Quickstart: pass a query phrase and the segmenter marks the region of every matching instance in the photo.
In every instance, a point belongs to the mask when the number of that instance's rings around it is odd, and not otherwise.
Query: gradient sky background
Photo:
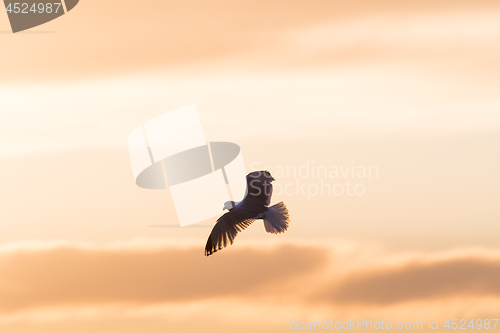
[[[83,0],[68,15],[31,30],[12,35],[6,13],[0,15],[0,332],[287,332],[290,320],[306,321],[363,319],[388,322],[441,320],[498,318],[500,307],[500,209],[499,149],[500,145],[500,3],[496,1],[412,1],[256,0],[228,1],[136,2]],[[127,136],[136,126],[161,113],[196,103],[207,140],[239,143],[248,170],[267,167],[275,175],[281,167],[322,166],[332,167],[377,166],[378,177],[299,178],[277,177],[277,184],[363,184],[365,195],[273,195],[273,202],[285,201],[291,213],[291,227],[284,235],[267,235],[259,221],[238,236],[234,245],[208,258],[203,257],[204,243],[216,218],[188,228],[150,227],[178,223],[169,191],[143,190],[134,184],[127,148]]]

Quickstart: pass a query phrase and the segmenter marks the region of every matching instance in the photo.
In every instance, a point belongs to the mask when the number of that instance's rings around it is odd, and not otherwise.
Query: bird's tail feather
[[[289,225],[289,215],[288,210],[283,202],[281,202],[268,208],[263,218],[266,232],[276,234],[282,233],[286,231]]]

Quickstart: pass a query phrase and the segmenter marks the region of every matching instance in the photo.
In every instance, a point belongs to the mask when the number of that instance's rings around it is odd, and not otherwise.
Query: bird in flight
[[[271,182],[275,180],[268,171],[257,171],[249,173],[246,177],[247,183],[247,193],[244,199],[240,202],[229,201],[224,204],[223,210],[227,209],[229,211],[218,219],[208,239],[205,250],[205,255],[208,256],[216,252],[233,243],[237,233],[246,228],[257,219],[263,219],[266,232],[276,234],[282,233],[287,230],[289,223],[289,215],[288,210],[283,202],[277,204],[269,207],[272,194],[272,186]]]

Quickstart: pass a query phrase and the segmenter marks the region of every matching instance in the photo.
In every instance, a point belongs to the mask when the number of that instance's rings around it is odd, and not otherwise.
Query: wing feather
[[[229,212],[221,216],[217,221],[207,241],[205,251],[205,255],[208,256],[232,244],[237,234],[241,231],[245,229],[254,222],[256,216],[254,212],[244,209],[236,207]]]

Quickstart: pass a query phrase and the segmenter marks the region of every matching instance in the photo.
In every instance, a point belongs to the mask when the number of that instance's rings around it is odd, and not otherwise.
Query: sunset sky
[[[6,12],[0,15],[0,333],[167,332],[289,332],[291,318],[301,322],[329,320],[344,322],[359,319],[389,322],[421,321],[426,332],[429,320],[439,320],[440,331],[446,319],[495,319],[500,314],[500,178],[498,172],[500,164],[500,2],[491,0],[396,1],[276,0],[135,2],[82,0],[70,13],[41,26],[12,35]],[[272,202],[285,201],[291,216],[290,230],[280,235],[267,234],[259,220],[238,236],[233,246],[204,258],[204,245],[217,217],[187,228],[180,228],[169,190],[145,190],[135,185],[127,147],[128,134],[137,126],[160,114],[195,103],[207,140],[235,142],[241,147],[247,171],[266,168],[277,178]],[[349,183],[363,190],[363,195],[312,193],[322,188]],[[310,174],[321,165],[329,170],[327,177]],[[279,170],[309,170],[308,177]],[[357,172],[370,167],[377,171],[364,177]],[[279,191],[289,184],[292,194]]]

